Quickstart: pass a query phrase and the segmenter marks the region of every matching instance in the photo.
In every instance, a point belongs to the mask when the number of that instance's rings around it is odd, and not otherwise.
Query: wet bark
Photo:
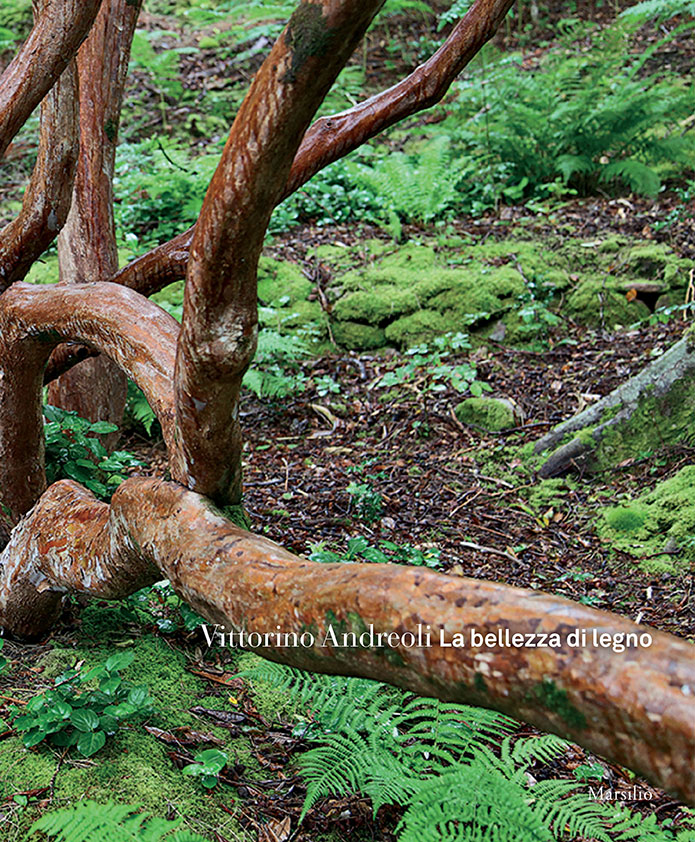
[[[241,433],[238,417],[238,404],[242,378],[255,353],[257,334],[257,265],[270,216],[281,197],[294,156],[312,117],[384,0],[326,0],[322,4],[301,3],[256,76],[234,122],[220,162],[209,187],[194,234],[186,279],[181,338],[178,346],[175,379],[177,423],[177,449],[173,456],[179,474],[186,477],[186,486],[210,497],[220,505],[237,504],[241,501]]]
[[[140,0],[105,0],[96,20],[77,57],[80,91],[80,133],[79,160],[69,216],[58,240],[58,247],[61,282],[68,283],[107,280],[117,272],[118,262],[113,211],[113,172],[122,99],[132,39],[140,8]],[[71,410],[92,421],[105,421],[121,424],[126,398],[126,378],[116,366],[103,356],[82,361],[49,386],[48,403]],[[102,437],[108,450],[116,446],[118,432]]]
[[[106,354],[141,387],[160,422],[168,448],[174,447],[174,414],[172,377],[179,324],[152,302],[121,286],[107,283],[47,286],[17,283],[0,296],[0,495],[0,542],[4,545],[11,529],[34,504],[45,488],[43,425],[41,406],[44,367],[52,350],[64,341],[79,340]]]
[[[37,3],[35,7],[39,9],[38,18],[28,38],[0,78],[0,155],[4,153],[13,138],[58,79],[73,58],[79,46],[86,37],[96,17],[101,0],[46,0],[45,4]]]
[[[247,646],[265,657],[313,671],[362,676],[392,683],[424,695],[493,708],[575,741],[638,772],[685,800],[695,804],[695,662],[692,645],[651,629],[652,645],[617,654],[593,643],[593,634],[642,634],[648,630],[628,620],[545,594],[401,566],[319,564],[294,556],[273,542],[234,527],[204,498],[176,484],[149,479],[131,479],[119,486],[109,507],[69,480],[54,484],[15,532],[0,560],[0,624],[20,635],[44,633],[65,592],[82,592],[109,599],[118,598],[165,575],[179,594],[218,629],[272,636]],[[452,647],[455,634],[473,629],[482,634],[561,634],[586,629],[587,645],[533,648],[498,645]],[[342,633],[418,632],[418,627],[431,633],[431,646],[370,644],[341,647]],[[307,646],[283,646],[281,634],[312,634]]]

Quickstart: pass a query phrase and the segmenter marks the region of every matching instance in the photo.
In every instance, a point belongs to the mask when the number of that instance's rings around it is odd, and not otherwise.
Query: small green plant
[[[64,478],[72,479],[82,484],[102,500],[109,500],[116,486],[126,479],[126,469],[144,464],[131,453],[126,451],[116,451],[109,455],[97,436],[118,431],[118,426],[105,422],[92,423],[73,412],[47,405],[42,409],[47,422],[44,427],[46,446],[46,476],[49,484]]]
[[[83,756],[90,757],[103,747],[108,736],[114,735],[123,721],[146,715],[153,710],[147,686],[134,686],[121,678],[120,671],[129,666],[134,657],[132,651],[113,654],[103,663],[91,668],[71,668],[56,678],[54,688],[31,698],[22,711],[13,707],[15,729],[22,734],[22,742],[27,749],[47,740],[53,745],[68,748],[73,747]],[[98,689],[85,689],[86,685],[98,681]]]
[[[183,774],[188,776],[199,777],[203,786],[209,789],[214,788],[218,783],[218,778],[219,774],[224,768],[228,761],[228,755],[224,752],[217,749],[209,749],[195,755],[194,759],[195,763],[185,766],[183,770]]]
[[[33,825],[30,831],[32,840],[39,832],[58,842],[209,842],[204,837],[186,830],[180,830],[181,821],[170,821],[143,813],[138,813],[139,805],[102,804],[92,801],[80,801],[75,806],[66,807],[43,816]]]
[[[4,639],[0,638],[0,674],[2,674],[7,668],[9,661],[7,657],[1,654],[4,647],[5,641]]]
[[[148,437],[151,436],[153,428],[157,420],[154,412],[150,406],[142,391],[137,386],[133,381],[129,380],[127,386],[127,395],[126,412],[136,424],[141,425]]]
[[[604,777],[605,771],[601,765],[597,763],[591,764],[582,764],[575,768],[573,773],[576,779],[583,782],[589,780],[600,780]]]
[[[348,539],[345,553],[340,553],[325,549],[324,542],[318,542],[310,545],[310,560],[325,563],[351,563],[361,560],[371,563],[397,563],[415,566],[424,566],[439,570],[441,566],[441,551],[435,547],[417,548],[410,544],[401,545],[388,541],[381,541],[378,547],[372,546],[364,536],[358,536]]]
[[[327,374],[314,378],[314,383],[317,393],[320,397],[324,397],[330,394],[339,394],[341,390],[340,384]]]
[[[176,632],[182,628],[188,631],[193,631],[205,622],[188,604],[177,595],[169,581],[163,581],[142,589],[126,598],[122,604],[126,611],[131,613],[137,622],[147,624],[154,623],[161,632],[166,633]]]
[[[476,367],[468,362],[456,364],[447,361],[452,355],[470,349],[471,345],[467,334],[459,333],[449,333],[435,338],[429,343],[423,343],[407,349],[404,353],[409,359],[407,363],[385,373],[376,384],[377,388],[391,387],[417,380],[423,381],[423,391],[441,392],[451,385],[457,392],[468,392],[477,398],[485,391],[491,391],[490,385],[478,380]]]
[[[353,481],[348,486],[346,490],[354,499],[357,509],[359,517],[367,523],[372,523],[380,519],[383,511],[383,498],[381,494],[368,483],[358,483]]]

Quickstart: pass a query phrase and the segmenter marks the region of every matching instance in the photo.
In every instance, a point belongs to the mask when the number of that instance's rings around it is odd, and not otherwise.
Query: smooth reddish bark
[[[18,216],[0,231],[0,292],[16,281],[23,280],[33,264],[53,241],[66,220],[70,207],[78,146],[78,115],[77,74],[74,61],[65,70],[41,105],[39,150],[32,176],[23,198],[22,208]]]
[[[324,0],[320,3],[301,2],[256,76],[234,122],[220,162],[207,191],[194,236],[186,279],[181,338],[178,346],[175,379],[177,426],[177,451],[172,455],[179,475],[186,477],[186,485],[223,505],[241,502],[241,432],[238,419],[238,404],[242,378],[255,353],[257,333],[257,265],[270,216],[281,197],[297,149],[312,117],[384,0]]]
[[[80,115],[79,160],[69,216],[57,242],[61,282],[70,283],[105,280],[113,276],[119,268],[113,210],[113,175],[121,107],[131,45],[140,8],[140,0],[104,0],[96,20],[77,57],[79,81]],[[71,410],[92,421],[104,421],[121,424],[126,400],[126,378],[116,365],[103,356],[84,360],[49,386],[48,403]],[[118,432],[104,437],[104,444],[110,449],[116,445]]]
[[[45,286],[17,283],[0,296],[0,516],[0,541],[5,542],[10,530],[33,505],[45,489],[43,426],[41,406],[44,367],[52,350],[62,342],[76,340],[87,343],[97,350],[105,353],[141,387],[161,423],[166,444],[173,449],[174,440],[173,371],[179,324],[153,302],[122,286],[108,283]]]
[[[16,531],[0,560],[0,623],[18,634],[42,634],[57,611],[63,592],[82,592],[114,600],[164,575],[190,605],[215,625],[236,633],[313,633],[314,646],[282,646],[283,638],[269,637],[267,646],[248,646],[268,658],[313,671],[362,676],[388,682],[427,696],[494,708],[572,740],[636,771],[690,803],[695,803],[695,662],[692,645],[651,629],[652,645],[617,653],[593,644],[593,634],[642,635],[648,629],[619,617],[545,594],[403,566],[313,563],[293,555],[272,542],[231,525],[206,499],[175,484],[149,479],[131,479],[119,486],[109,507],[70,480],[56,483],[45,493],[36,509]],[[587,631],[587,645],[536,648],[493,645],[453,647],[453,635],[473,629],[480,634],[559,634],[564,644],[569,631]],[[326,635],[330,626],[341,644],[343,633],[417,632],[418,626],[431,632],[431,646],[335,646]]]
[[[47,0],[28,38],[0,78],[0,155],[2,155],[13,138],[58,79],[75,55],[79,46],[85,38],[97,15],[101,0]]]

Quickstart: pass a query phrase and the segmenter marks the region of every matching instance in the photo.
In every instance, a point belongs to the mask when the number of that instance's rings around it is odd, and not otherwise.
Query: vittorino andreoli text
[[[344,631],[344,626],[329,625],[320,634],[307,630],[299,632],[284,632],[278,624],[273,631],[262,632],[242,630],[227,632],[218,627],[202,626],[207,644],[243,648],[312,648],[316,647],[347,648],[427,648],[435,645],[445,648],[499,649],[510,648],[585,648],[589,647],[611,649],[617,653],[636,648],[648,648],[653,641],[649,632],[638,633],[613,632],[595,628],[569,630],[561,634],[557,632],[537,632],[527,633],[515,632],[505,627],[483,632],[472,627],[450,634],[443,629],[434,630],[428,625],[417,624],[413,630],[385,632],[375,630],[373,625],[366,625],[362,631]]]

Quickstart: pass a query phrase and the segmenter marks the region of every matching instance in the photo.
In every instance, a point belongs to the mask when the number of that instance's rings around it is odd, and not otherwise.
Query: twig
[[[459,546],[479,551],[485,553],[497,555],[505,558],[515,563],[520,562],[520,559],[504,551],[499,550],[481,545],[471,542],[461,541],[463,542],[458,542]]]

